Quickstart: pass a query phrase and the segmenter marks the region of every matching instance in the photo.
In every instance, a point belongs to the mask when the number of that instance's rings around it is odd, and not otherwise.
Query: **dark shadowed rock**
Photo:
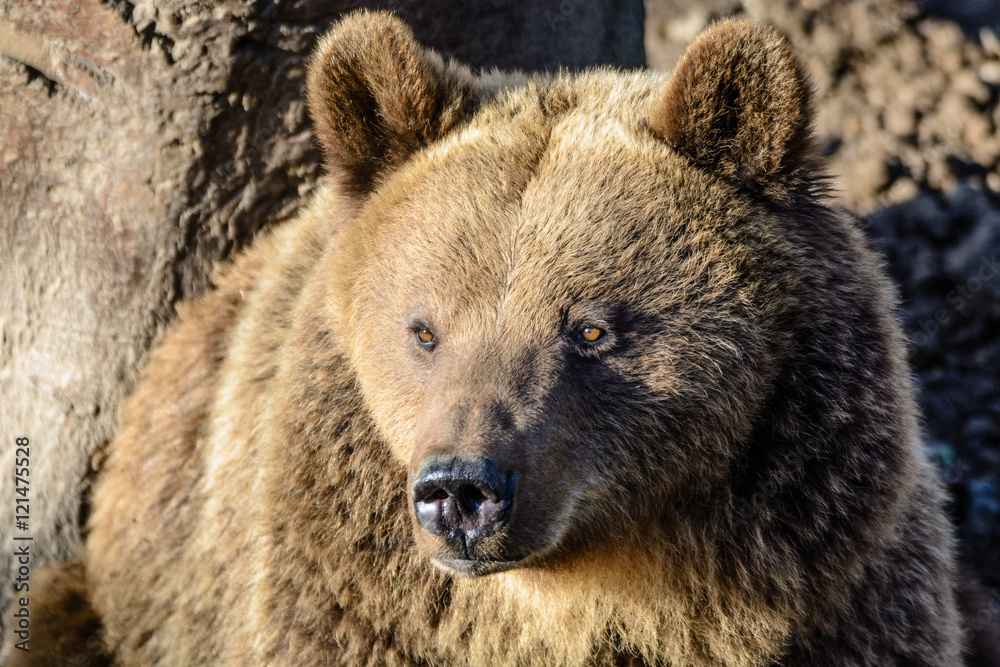
[[[910,201],[883,209],[867,218],[868,231],[888,260],[888,268],[900,289],[902,321],[911,341],[911,358],[921,388],[920,397],[929,452],[938,465],[953,495],[952,511],[968,560],[988,587],[997,587],[1000,568],[1000,517],[995,510],[1000,500],[997,493],[1000,476],[1000,351],[1000,302],[990,289],[1000,283],[1000,272],[995,279],[978,274],[997,249],[997,237],[1000,232],[1000,203],[989,193],[966,185],[948,193],[923,193]]]
[[[950,277],[965,288],[975,299],[1000,301],[1000,212],[992,211],[980,217],[969,235],[947,252],[945,259],[945,267]]]

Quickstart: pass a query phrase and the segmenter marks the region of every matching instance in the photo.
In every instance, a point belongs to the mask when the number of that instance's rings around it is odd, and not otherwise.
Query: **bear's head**
[[[419,550],[440,567],[472,575],[554,563],[585,551],[596,541],[624,540],[683,525],[691,517],[738,510],[741,494],[753,495],[753,470],[789,453],[776,443],[829,435],[806,433],[812,418],[826,420],[810,403],[830,374],[803,350],[851,343],[825,309],[866,314],[866,305],[838,302],[851,292],[828,284],[850,261],[851,231],[825,211],[818,193],[817,159],[811,138],[809,86],[786,40],[764,25],[739,21],[717,22],[691,46],[672,75],[605,70],[537,77],[473,73],[419,46],[402,23],[385,14],[357,14],[323,40],[308,75],[309,103],[340,212],[332,247],[318,271],[325,289],[321,316],[354,373],[364,404],[388,449],[407,469],[410,519]]]

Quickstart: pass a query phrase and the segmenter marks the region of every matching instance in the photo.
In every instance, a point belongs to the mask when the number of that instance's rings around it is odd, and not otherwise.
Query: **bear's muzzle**
[[[500,470],[490,459],[479,455],[434,455],[423,461],[411,483],[413,503],[417,523],[429,533],[442,539],[453,558],[440,558],[451,568],[471,574],[483,574],[481,567],[473,567],[471,562],[495,562],[478,554],[480,542],[502,531],[510,519],[516,483],[514,474]],[[487,571],[495,570],[486,566]]]

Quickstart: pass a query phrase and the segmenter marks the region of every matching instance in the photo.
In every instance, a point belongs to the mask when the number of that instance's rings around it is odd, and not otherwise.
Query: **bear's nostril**
[[[412,488],[415,514],[418,522],[428,532],[463,544],[467,550],[471,542],[495,534],[506,524],[513,497],[513,476],[502,472],[487,458],[479,456],[434,456],[426,459],[413,479]]]
[[[481,489],[473,485],[467,485],[461,489],[458,496],[460,501],[467,507],[477,508],[488,498]]]
[[[438,500],[443,500],[448,498],[449,496],[448,492],[441,488],[438,488],[424,499],[425,502],[432,502]]]

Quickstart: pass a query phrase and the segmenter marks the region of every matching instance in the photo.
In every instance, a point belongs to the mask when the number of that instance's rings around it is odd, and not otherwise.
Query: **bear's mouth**
[[[449,573],[458,573],[466,576],[475,577],[483,576],[509,570],[520,566],[525,559],[502,560],[498,559],[468,558],[449,558],[436,556],[429,559],[433,564]]]

